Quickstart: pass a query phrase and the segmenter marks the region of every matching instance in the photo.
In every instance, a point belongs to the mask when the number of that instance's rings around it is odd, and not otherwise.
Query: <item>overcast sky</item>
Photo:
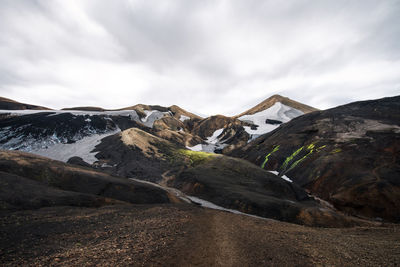
[[[0,95],[19,101],[56,108],[87,105],[115,108],[141,103],[168,106],[174,104],[201,114],[236,114],[277,93],[322,109],[358,100],[371,99],[400,94],[400,1],[368,0],[351,1],[345,0],[324,1],[306,0],[286,1],[236,0],[170,0],[166,1],[134,0],[114,1],[58,0],[38,1],[0,0]]]

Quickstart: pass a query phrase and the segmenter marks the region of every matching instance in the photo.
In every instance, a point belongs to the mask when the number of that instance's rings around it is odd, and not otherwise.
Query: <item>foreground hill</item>
[[[188,195],[184,198],[199,197],[192,201],[200,203],[205,200],[225,208],[237,210],[241,212],[305,225],[333,227],[361,225],[368,223],[339,213],[324,203],[310,196],[298,186],[243,160],[215,154],[191,151],[136,128],[131,128],[120,133],[104,138],[97,147],[100,161],[92,166],[97,166],[98,170],[90,169],[90,165],[75,156],[68,161],[76,165],[71,165],[22,152],[12,151],[0,151],[0,180],[2,184],[0,196],[4,209],[37,208],[56,205],[99,206],[122,201],[133,203],[165,203],[176,199],[169,189],[157,185],[117,178],[110,175],[111,173],[120,177],[151,181],[177,188]],[[87,165],[82,167],[77,165]]]
[[[378,217],[393,221],[400,222],[400,96],[376,100],[357,102],[324,111],[317,111],[297,118],[283,125],[271,133],[261,136],[255,141],[231,153],[231,155],[246,159],[266,169],[276,171],[281,175],[287,175],[296,183],[307,189],[312,193],[328,201],[341,210],[351,214],[360,215],[374,218]]]
[[[28,104],[18,102],[7,98],[1,97],[0,98],[0,110],[43,110],[50,110],[50,109],[45,107]]]
[[[104,138],[100,144],[96,146],[97,156],[100,160],[97,165],[107,172],[124,177],[130,177],[159,183],[177,188],[189,196],[195,196],[226,208],[264,217],[277,219],[302,224],[318,226],[349,226],[363,223],[355,219],[342,215],[309,195],[300,187],[258,167],[246,161],[212,153],[198,152],[188,150],[171,142],[136,128],[132,128],[115,135]]]
[[[101,172],[86,168],[67,164],[27,153],[14,151],[0,151],[0,210],[13,210],[38,208],[50,206],[78,206],[95,207],[126,202],[143,204],[146,203],[166,203],[170,202],[169,194],[164,190],[157,187],[125,179],[117,178]]]

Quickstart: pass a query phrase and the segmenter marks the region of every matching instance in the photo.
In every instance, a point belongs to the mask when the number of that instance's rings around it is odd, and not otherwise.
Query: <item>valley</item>
[[[294,266],[334,265],[393,266],[400,260],[399,231],[400,211],[400,96],[352,103],[327,110],[318,110],[285,97],[274,95],[248,110],[232,117],[217,115],[204,118],[176,106],[166,107],[140,104],[110,111],[100,107],[75,107],[59,110],[53,110],[0,97],[0,225],[0,260],[6,265],[111,265],[208,266],[271,265]]]

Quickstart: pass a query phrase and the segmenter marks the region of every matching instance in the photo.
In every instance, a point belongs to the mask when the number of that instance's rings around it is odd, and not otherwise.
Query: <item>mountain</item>
[[[269,132],[277,128],[280,124],[285,123],[297,117],[310,112],[316,111],[317,109],[300,103],[283,96],[278,95],[274,95],[260,103],[254,107],[234,117],[244,122],[250,123],[252,126],[245,127],[245,131],[249,134],[251,141],[257,138],[261,135]]]
[[[100,111],[100,108],[87,107],[56,111],[48,110],[39,110],[28,113],[17,110],[3,112],[3,117],[0,121],[0,149],[19,150],[50,156],[54,159],[66,161],[71,157],[85,155],[88,162],[93,163],[96,159],[89,153],[100,139],[123,130],[134,127],[150,131],[176,143],[190,145],[201,142],[201,138],[192,135],[184,130],[190,121],[200,120],[199,117],[176,106],[169,107],[138,105],[128,109]]]
[[[400,96],[375,100],[358,102],[323,111],[317,111],[302,116],[282,125],[277,129],[230,153],[231,156],[235,156],[245,159],[271,171],[276,171],[281,176],[286,175],[296,183],[303,187],[313,194],[331,203],[338,209],[350,214],[373,218],[377,217],[396,222],[400,222]]]
[[[234,118],[221,115],[216,115],[200,120],[194,122],[189,129],[192,134],[200,137],[202,141],[194,146],[188,148],[195,151],[216,152],[223,153],[237,146],[247,143],[250,137],[245,131],[244,126],[249,124]]]
[[[276,104],[276,103],[280,103],[284,105],[300,111],[304,114],[319,110],[317,109],[312,107],[293,100],[287,97],[284,97],[280,95],[273,95],[255,106],[252,108],[233,117],[238,118],[247,115],[254,115],[254,114],[265,110],[270,108]]]
[[[318,110],[308,106],[279,95],[274,95],[252,108],[238,115],[232,117],[228,117],[221,115],[212,116],[195,122],[190,129],[191,133],[200,136],[203,140],[203,142],[188,148],[197,151],[216,152],[225,154],[256,139],[261,135],[269,132],[277,128],[280,124],[285,123],[294,118],[310,112]]]
[[[150,105],[139,104],[132,106],[123,108],[117,110],[134,110],[138,113],[141,118],[147,116],[149,112],[157,112],[155,111],[164,112],[170,112],[173,117],[181,121],[184,121],[190,119],[201,119],[201,117],[185,110],[176,105],[171,106],[169,107],[165,107],[157,105]]]
[[[400,261],[398,253],[400,196],[399,172],[400,138],[400,97],[358,102],[323,111],[319,111],[283,97],[273,96],[250,110],[233,117],[218,115],[202,118],[175,106],[166,107],[140,104],[122,109],[108,110],[96,107],[78,107],[65,110],[0,110],[0,261],[6,265],[125,265],[200,266],[227,265],[231,266],[300,265],[344,266],[363,265],[391,266]]]
[[[0,120],[0,149],[14,150],[18,150],[48,154],[50,149],[54,153],[57,147],[60,153],[66,153],[64,144],[76,144],[72,150],[73,154],[79,146],[81,150],[91,142],[96,142],[97,138],[124,129],[132,127],[145,127],[139,126],[140,120],[138,116],[134,111],[130,112],[126,111],[111,114],[109,113],[94,114],[77,111],[41,111],[35,113],[27,114],[23,113],[19,114],[13,114]],[[55,157],[54,159],[64,160],[64,159]]]
[[[147,128],[150,133],[196,151],[227,153],[255,139],[259,136],[276,128],[280,124],[304,113],[300,110],[284,105],[280,101],[307,111],[312,108],[281,96],[275,95],[256,106],[252,110],[257,112],[253,114],[249,112],[242,116],[228,117],[220,115],[202,118],[175,105],[167,107],[140,104],[116,110],[106,110],[100,107],[78,107],[68,108],[58,111],[54,111],[50,114],[32,111],[28,114],[24,112],[15,110],[1,116],[6,116],[7,120],[0,121],[0,133],[4,133],[0,138],[0,149],[17,149],[48,156],[47,146],[54,144],[63,144],[74,143],[92,135],[103,136],[132,127]],[[92,143],[99,140],[94,137],[89,140],[83,140],[84,144],[88,142]],[[66,161],[66,157],[55,157],[55,159]]]
[[[275,173],[262,173],[258,177],[278,176],[304,188],[314,196],[334,204],[337,209],[353,215],[382,218],[396,222],[398,205],[392,203],[398,196],[396,181],[392,177],[397,175],[398,167],[395,157],[390,154],[398,151],[396,147],[398,135],[395,128],[397,118],[395,114],[397,99],[355,103],[325,111],[315,111],[303,114],[314,109],[281,96],[273,96],[246,112],[234,117],[219,115],[201,118],[176,106],[167,107],[140,104],[119,110],[105,111],[78,110],[40,111],[28,114],[16,110],[0,120],[0,149],[25,151],[82,166],[91,167],[116,176],[135,178],[157,183],[168,184],[187,193],[187,177],[199,177],[196,183],[206,186],[216,186],[199,174],[206,173],[213,179],[221,179],[218,186],[209,191],[214,193],[199,195],[209,201],[215,201],[223,207],[240,209],[264,216],[273,216],[255,208],[255,201],[248,199],[248,193],[239,196],[241,191],[235,191],[236,185],[247,172],[258,173],[257,168],[251,171],[245,163],[222,156],[209,161],[208,165],[191,166],[192,156],[203,158],[205,152],[213,152],[247,160]],[[214,196],[223,195],[228,181],[232,182],[228,196],[223,201]],[[280,216],[281,220],[297,221],[295,217]],[[230,170],[236,164],[237,178]],[[354,159],[362,159],[360,164],[353,163]],[[360,196],[359,191],[364,192],[356,201],[354,196]],[[371,183],[374,177],[381,182]],[[243,197],[244,205],[230,203],[239,203]],[[348,170],[342,170],[341,166],[348,166]],[[366,205],[373,199],[375,204]],[[349,163],[359,168],[350,168]],[[380,163],[389,168],[380,168]],[[243,207],[250,205],[250,209]]]
[[[106,110],[100,107],[86,106],[84,107],[78,107],[64,108],[61,110],[68,110],[85,111],[95,111],[102,112],[106,111]]]
[[[1,97],[0,98],[0,110],[50,110],[50,109],[45,107],[27,104],[18,102],[7,98]]]
[[[216,154],[190,151],[136,128],[131,128],[120,133],[103,139],[100,144],[96,146],[97,156],[100,160],[94,166],[97,170],[86,167],[66,164],[23,152],[11,151],[0,151],[0,174],[4,186],[0,194],[6,210],[34,208],[65,205],[90,207],[111,204],[117,200],[132,203],[167,203],[171,201],[180,202],[168,189],[151,184],[138,182],[137,179],[171,186],[181,190],[180,195],[195,202],[198,201],[197,197],[212,202],[225,208],[264,217],[313,226],[337,227],[359,225],[363,225],[363,222],[339,213],[310,196],[300,187],[245,161]],[[120,178],[136,178],[134,181]]]

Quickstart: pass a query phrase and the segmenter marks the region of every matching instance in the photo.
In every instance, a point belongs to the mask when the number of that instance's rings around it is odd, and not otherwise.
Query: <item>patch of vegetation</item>
[[[301,158],[295,161],[285,172],[287,172],[296,167],[300,162],[304,161],[307,157],[313,153],[313,149],[311,149],[308,153]]]
[[[312,143],[307,146],[305,150],[309,152],[300,158],[296,160],[290,165],[290,162],[296,158],[303,150],[304,146],[301,147],[294,152],[291,156],[287,157],[284,163],[282,164],[281,169],[281,175],[283,175],[294,168],[300,163],[310,156],[314,151],[319,152],[327,146],[325,145],[316,148],[316,144]]]
[[[333,150],[329,153],[331,154],[333,154],[340,153],[342,150],[340,148],[338,148]]]
[[[264,168],[265,166],[268,161],[269,157],[270,156],[275,152],[279,150],[280,145],[276,146],[275,146],[273,150],[268,154],[266,156],[264,161],[261,166],[261,168],[265,169]]]
[[[195,151],[183,149],[179,149],[178,152],[179,154],[183,156],[187,159],[189,160],[191,166],[196,166],[203,163],[208,161],[217,156],[216,154],[212,153],[205,152],[201,151]]]
[[[282,165],[281,168],[284,170],[286,170],[288,166],[289,163],[303,150],[304,146],[301,147],[294,152],[288,157],[286,159]]]

